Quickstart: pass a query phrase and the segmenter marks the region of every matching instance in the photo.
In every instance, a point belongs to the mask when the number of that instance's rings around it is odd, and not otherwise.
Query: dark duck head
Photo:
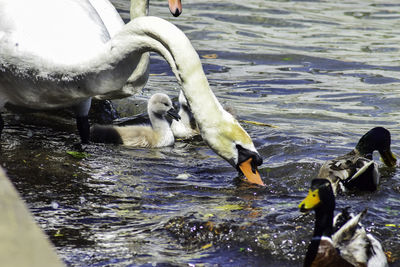
[[[375,127],[362,136],[356,146],[356,150],[364,157],[372,160],[372,155],[374,151],[378,151],[380,154],[384,163],[389,167],[393,167],[396,166],[397,160],[395,156],[392,152],[390,147],[391,145],[391,137],[390,132],[386,129],[382,127]]]

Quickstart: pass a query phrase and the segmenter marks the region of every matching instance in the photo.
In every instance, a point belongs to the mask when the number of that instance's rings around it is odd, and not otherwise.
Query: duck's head
[[[362,136],[359,141],[356,147],[360,154],[367,158],[372,159],[372,153],[376,150],[381,154],[382,160],[388,167],[392,167],[396,166],[397,160],[395,156],[391,151],[390,144],[391,146],[391,136],[389,131],[383,127],[375,127]]]
[[[168,0],[169,6],[169,8],[171,13],[174,17],[178,17],[182,12],[182,7],[181,0]]]
[[[177,112],[174,108],[171,99],[165,94],[161,93],[157,93],[153,95],[152,96],[148,102],[148,112],[149,114],[153,114],[158,117],[163,117],[168,114],[169,115],[176,120],[177,120],[181,119]]]
[[[298,206],[301,212],[307,212],[311,210],[322,210],[325,212],[333,211],[335,207],[335,199],[332,188],[331,183],[326,179],[313,179],[308,194],[304,200]]]

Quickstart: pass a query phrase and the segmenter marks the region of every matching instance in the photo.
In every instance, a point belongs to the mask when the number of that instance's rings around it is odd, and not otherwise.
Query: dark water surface
[[[273,1],[260,0],[240,1],[211,1],[185,0],[183,14],[178,18],[171,18],[165,1],[152,0],[150,13],[164,18],[178,25],[188,36],[199,53],[212,88],[220,101],[234,108],[239,119],[274,124],[277,128],[243,124],[265,161],[260,170],[267,189],[253,188],[236,183],[236,172],[201,141],[177,142],[174,147],[158,149],[133,149],[109,145],[90,145],[86,151],[91,155],[84,159],[76,159],[66,153],[78,141],[73,120],[62,120],[26,115],[19,115],[9,112],[5,115],[6,125],[2,139],[0,161],[19,190],[40,225],[50,237],[63,260],[71,266],[300,266],[312,233],[314,215],[301,215],[297,206],[307,192],[310,179],[315,177],[322,162],[350,151],[363,134],[374,126],[384,126],[392,132],[392,150],[399,154],[400,122],[400,5],[389,1]],[[365,228],[381,241],[385,251],[391,252],[391,266],[400,266],[400,175],[397,168],[390,169],[380,164],[381,184],[377,192],[338,197],[337,209],[349,206],[357,213],[368,207],[368,214],[363,220]],[[178,93],[178,86],[167,64],[158,55],[152,55],[151,78],[142,95],[138,97],[142,102],[155,92],[164,91],[174,98]],[[114,0],[124,20],[128,18],[129,0]]]

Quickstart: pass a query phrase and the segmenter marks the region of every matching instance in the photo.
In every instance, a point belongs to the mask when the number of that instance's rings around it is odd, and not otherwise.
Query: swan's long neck
[[[132,61],[131,66],[135,66],[135,70],[126,82],[122,89],[116,92],[102,96],[97,97],[101,99],[106,99],[121,98],[133,95],[141,91],[147,82],[149,74],[149,69],[150,53],[143,53],[140,57],[140,62],[135,59]],[[132,20],[138,17],[147,16],[149,11],[149,0],[131,0],[130,13],[130,19]]]
[[[140,17],[127,24],[126,27],[115,36],[108,45],[108,61],[105,65],[114,66],[121,65],[127,59],[138,53],[153,51],[160,53],[166,59],[175,75],[182,88],[196,119],[200,123],[205,121],[214,122],[220,121],[220,117],[225,116],[225,112],[213,93],[210,88],[207,80],[202,68],[201,62],[196,52],[187,37],[178,28],[162,19],[154,17]],[[210,118],[208,114],[204,114],[203,110],[211,110],[216,113]],[[97,70],[101,67],[95,67]]]
[[[145,16],[149,15],[148,14],[149,6],[149,0],[131,0],[130,13],[130,19],[132,20],[138,17]]]
[[[182,31],[172,24],[162,19],[155,17],[139,17],[128,24],[108,43],[109,49],[106,53],[109,61],[106,65],[117,67],[111,70],[122,69],[121,74],[130,68],[123,62],[136,54],[151,51],[157,52],[163,56],[171,67],[182,89],[200,129],[203,139],[220,155],[229,161],[232,157],[231,151],[232,141],[240,141],[236,143],[255,151],[254,146],[248,134],[244,131],[236,120],[227,112],[223,108],[214,95],[209,86],[208,81],[204,73],[200,59],[189,40]],[[116,80],[122,80],[116,75],[110,75]],[[222,133],[220,129],[224,129]]]

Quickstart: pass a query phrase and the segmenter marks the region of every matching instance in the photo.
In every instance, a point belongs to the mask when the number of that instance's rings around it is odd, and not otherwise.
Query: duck
[[[171,124],[171,128],[175,137],[181,139],[189,139],[199,135],[200,133],[196,122],[188,104],[186,98],[181,90],[178,97],[179,109],[178,113],[181,119],[179,120],[173,120]]]
[[[397,161],[396,157],[391,150],[391,136],[389,130],[383,127],[374,127],[361,137],[353,150],[346,154],[325,162],[320,169],[317,178],[323,178],[327,179],[331,182],[335,196],[339,193],[352,192],[355,190],[366,191],[375,191],[379,184],[380,177],[377,164],[373,161],[373,152],[377,150],[380,154],[382,159],[386,166],[391,167],[396,166]]]
[[[361,211],[358,215],[350,214],[347,207],[340,213],[334,217],[335,203],[335,197],[331,183],[328,179],[313,179],[307,197],[298,205],[301,212],[315,211],[315,225],[312,239],[308,247],[304,261],[304,267],[313,266],[313,267],[324,266],[341,266],[345,267],[350,266],[357,266],[384,267],[388,266],[387,259],[380,243],[373,235],[367,233],[365,229],[360,222],[368,210]]]
[[[174,108],[171,100],[165,93],[158,93],[153,95],[152,95],[148,102],[147,108],[150,120],[150,125],[117,126],[111,125],[101,126],[103,125],[95,125],[91,127],[91,135],[92,142],[101,143],[106,143],[121,144],[132,147],[157,148],[167,146],[171,146],[174,144],[175,140],[170,124],[165,115],[171,116],[175,120],[179,120],[180,117]]]
[[[112,34],[108,30],[106,17],[116,23],[115,17],[109,15],[102,9],[97,10],[93,0],[39,0],[35,1],[25,0],[0,0],[0,109],[8,103],[21,107],[42,110],[48,110],[67,107],[75,107],[77,126],[82,145],[90,142],[90,127],[88,117],[92,97],[101,96],[108,97],[120,93],[122,88],[131,88],[123,94],[133,95],[141,91],[148,79],[147,65],[148,61],[143,59],[148,52],[155,52],[161,55],[169,64],[181,89],[182,89],[196,121],[202,138],[213,151],[238,171],[239,175],[243,175],[246,182],[265,186],[257,169],[263,161],[250,136],[233,116],[224,110],[211,89],[198,54],[185,34],[173,24],[161,18],[150,16],[140,16],[123,25],[122,20],[118,31]],[[108,1],[103,0],[109,6],[107,10],[116,15],[116,10]],[[129,78],[131,81],[128,87],[125,86]]]

